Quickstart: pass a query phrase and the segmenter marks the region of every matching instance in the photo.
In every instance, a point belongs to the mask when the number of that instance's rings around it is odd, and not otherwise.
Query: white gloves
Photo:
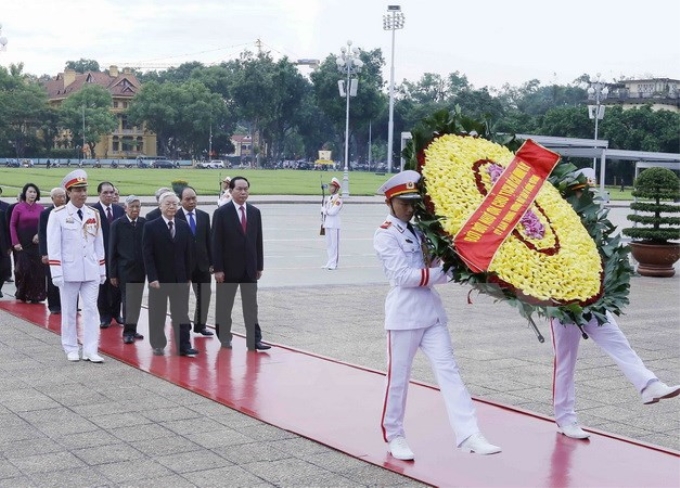
[[[107,278],[105,274],[104,275],[100,275],[100,285],[103,285],[107,280]]]
[[[57,277],[52,277],[52,282],[54,286],[60,288],[63,286],[64,282],[63,278],[62,277],[56,278]]]
[[[326,214],[326,210],[325,206],[322,206],[321,209],[321,214],[325,216]]]

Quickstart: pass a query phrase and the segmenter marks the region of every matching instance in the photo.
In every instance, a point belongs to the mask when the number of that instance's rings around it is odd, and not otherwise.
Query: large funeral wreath
[[[499,248],[486,272],[473,272],[456,252],[454,237],[474,211],[478,208],[499,176],[512,160],[521,142],[512,136],[498,137],[492,134],[488,124],[465,117],[459,112],[439,111],[422,121],[412,132],[412,140],[404,152],[409,168],[419,171],[423,176],[419,189],[423,198],[416,210],[416,221],[426,236],[433,255],[442,261],[446,269],[452,271],[453,280],[514,306],[535,327],[533,316],[550,317],[581,326],[594,317],[601,324],[606,322],[605,311],[619,315],[628,302],[630,275],[629,248],[622,245],[618,236],[611,236],[615,228],[607,218],[608,210],[602,208],[598,197],[588,190],[586,177],[577,174],[575,165],[562,162],[558,163],[527,212]]]

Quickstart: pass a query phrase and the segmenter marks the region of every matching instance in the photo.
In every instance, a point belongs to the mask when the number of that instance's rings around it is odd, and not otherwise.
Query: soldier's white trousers
[[[88,281],[86,282],[66,282],[60,287],[61,311],[61,335],[62,345],[66,354],[79,351],[78,340],[77,317],[77,309],[79,305],[82,311],[81,322],[81,340],[84,354],[97,353],[99,344],[100,333],[99,320],[99,314],[97,306],[97,301],[99,290],[99,281]],[[77,299],[80,294],[80,301]]]
[[[387,347],[388,369],[385,401],[382,422],[384,440],[388,442],[396,437],[405,435],[403,423],[412,364],[416,351],[420,348],[427,357],[434,372],[444,400],[450,423],[455,433],[457,446],[469,437],[479,431],[474,407],[469,393],[462,380],[454,357],[452,344],[448,329],[445,325],[437,324],[428,328],[408,330],[387,330]]]
[[[555,421],[559,425],[568,425],[577,421],[577,416],[575,412],[575,371],[579,345],[581,338],[581,333],[577,326],[570,324],[564,325],[553,319],[551,325],[554,354],[553,401]],[[612,315],[608,311],[607,316],[609,322],[599,327],[595,318],[582,328],[594,342],[615,361],[621,371],[640,393],[651,381],[656,379],[655,374],[645,367],[641,359],[632,348]]]
[[[336,269],[338,265],[339,255],[339,239],[340,229],[336,228],[325,228],[325,234],[327,249],[328,260],[324,268],[332,269]]]

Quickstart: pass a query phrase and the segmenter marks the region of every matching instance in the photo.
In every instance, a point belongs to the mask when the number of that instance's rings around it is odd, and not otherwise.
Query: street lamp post
[[[343,184],[342,197],[349,197],[349,176],[348,172],[349,156],[349,122],[350,96],[356,96],[358,85],[358,79],[351,79],[351,75],[359,72],[364,63],[359,59],[360,51],[356,48],[351,48],[352,42],[347,40],[347,46],[341,47],[341,54],[335,58],[338,69],[346,75],[346,79],[338,82],[341,97],[346,97],[346,113],[345,142],[344,163]]]
[[[0,51],[4,51],[6,50],[6,46],[8,42],[7,38],[2,36],[2,24],[0,24]]]
[[[589,100],[594,101],[596,105],[588,105],[589,118],[595,120],[594,140],[598,140],[598,124],[599,120],[603,119],[605,111],[605,106],[602,105],[602,101],[607,98],[609,91],[606,85],[598,73],[595,78],[590,81],[591,84],[587,91]],[[593,170],[596,171],[597,158],[593,158]]]
[[[83,152],[85,149],[86,145],[85,124],[85,105],[82,105],[82,139],[83,139],[82,144]],[[83,155],[83,160],[84,158],[84,153]]]
[[[387,156],[388,172],[391,173],[393,165],[393,144],[394,122],[394,80],[395,72],[394,68],[395,46],[395,30],[404,28],[405,17],[399,5],[389,5],[387,13],[383,15],[383,26],[384,30],[391,30],[392,35],[390,81],[389,90],[389,111],[388,134]]]

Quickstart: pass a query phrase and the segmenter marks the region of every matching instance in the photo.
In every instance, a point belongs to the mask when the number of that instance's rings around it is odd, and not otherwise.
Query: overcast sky
[[[657,77],[680,78],[680,38],[678,31],[680,0],[656,0],[650,3],[626,0],[490,0],[482,1],[430,0],[403,0],[399,3],[376,0],[155,0],[2,0],[0,11],[1,34],[8,39],[7,51],[0,53],[0,65],[23,62],[27,73],[56,75],[68,60],[95,59],[104,67],[177,65],[193,59],[209,65],[233,58],[246,49],[254,51],[256,38],[276,58],[286,55],[291,59],[308,58],[322,59],[338,52],[350,39],[355,47],[367,50],[381,48],[387,63],[383,75],[388,81],[392,33],[383,30],[382,19],[388,4],[400,4],[405,15],[405,28],[396,32],[395,80],[417,81],[426,72],[445,75],[458,70],[476,87],[501,87],[507,83],[517,86],[536,78],[544,84],[566,84],[585,73],[593,76],[599,72],[608,81],[623,77]]]

